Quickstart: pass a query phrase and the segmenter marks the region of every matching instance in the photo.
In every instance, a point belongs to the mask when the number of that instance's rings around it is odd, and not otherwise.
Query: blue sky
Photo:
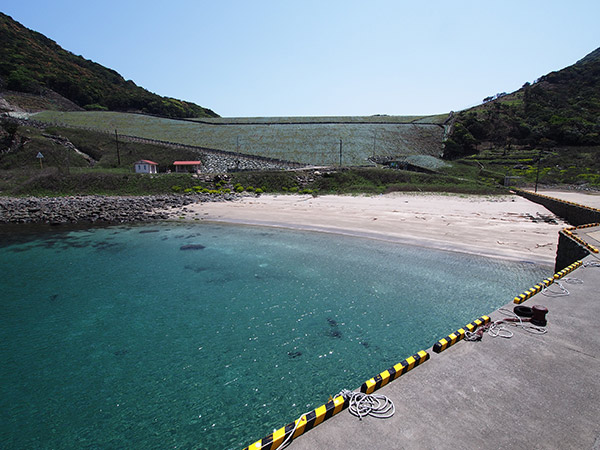
[[[427,2],[375,0],[318,1],[152,0],[91,0],[18,0],[4,3],[0,10],[26,26],[51,38],[64,48],[115,70],[125,77],[155,93],[191,101],[212,109],[222,116],[311,116],[391,114],[406,115],[434,114],[465,109],[498,92],[511,92],[547,73],[570,65],[600,46],[600,0],[543,1],[514,0],[444,1],[431,0]]]

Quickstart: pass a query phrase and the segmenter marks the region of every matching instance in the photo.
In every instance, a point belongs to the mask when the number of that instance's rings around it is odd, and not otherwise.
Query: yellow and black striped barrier
[[[342,395],[338,395],[327,403],[303,415],[298,419],[291,423],[275,431],[271,434],[247,447],[243,450],[274,450],[280,447],[286,440],[289,442],[341,411],[349,405]]]
[[[563,277],[579,267],[583,264],[583,260],[579,260],[563,269],[557,273],[553,276],[555,280],[557,280]]]
[[[555,274],[551,278],[547,278],[530,289],[515,297],[513,301],[515,304],[519,304],[527,300],[537,293],[541,292],[544,288],[548,287],[553,283],[563,277],[577,268],[584,263],[580,260],[568,266],[562,270]]]
[[[262,439],[247,447],[243,450],[273,450],[277,449],[285,442],[289,442],[306,432],[348,407],[349,403],[342,395],[338,395],[324,405],[303,415],[298,419],[291,423],[275,431]],[[404,374],[410,370],[428,360],[430,356],[426,351],[419,351],[418,353],[404,360],[373,378],[365,382],[361,387],[361,392],[369,394]]]
[[[430,356],[426,351],[419,351],[418,353],[402,361],[390,368],[365,382],[361,386],[360,391],[363,393],[370,394],[374,391],[382,387],[419,365],[428,360]]]
[[[590,244],[580,237],[571,231],[583,228],[587,228],[593,226],[598,226],[598,224],[591,224],[583,226],[563,229],[562,232],[567,236],[589,250],[594,253],[599,253],[599,250],[594,246]]]
[[[533,287],[525,291],[521,294],[515,297],[513,301],[515,304],[519,304],[530,298],[534,295],[540,292],[545,288],[549,286],[554,282],[555,278],[551,277],[544,280],[537,284]]]
[[[439,340],[433,347],[433,352],[439,353],[463,339],[464,339],[467,330],[468,331],[473,332],[477,328],[482,325],[487,324],[490,320],[490,316],[485,315],[468,324],[464,327],[458,330],[444,338]]]

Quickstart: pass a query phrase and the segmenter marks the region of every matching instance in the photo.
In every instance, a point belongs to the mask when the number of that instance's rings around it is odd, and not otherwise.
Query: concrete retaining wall
[[[559,240],[557,249],[557,253],[555,261],[555,272],[557,273],[573,263],[584,258],[590,254],[589,250],[568,236],[562,231],[559,234]]]
[[[562,218],[572,225],[577,226],[596,222],[600,222],[600,210],[571,202],[566,201],[518,189],[513,189],[517,194],[529,200],[542,205],[553,213]]]
[[[600,222],[600,210],[575,203],[531,192],[518,189],[514,189],[515,193],[531,201],[542,205],[553,213],[562,218],[572,225],[578,227],[588,224]],[[590,250],[583,245],[563,230],[559,234],[559,240],[557,250],[557,255],[555,261],[555,272],[558,272],[573,263],[584,258],[590,254]]]

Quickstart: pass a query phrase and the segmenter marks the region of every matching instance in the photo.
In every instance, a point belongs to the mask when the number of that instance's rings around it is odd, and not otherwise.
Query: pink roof
[[[158,165],[158,163],[148,160],[141,160],[137,162],[136,163],[136,164],[140,163],[144,163],[154,165]]]
[[[200,161],[174,161],[173,165],[200,165],[203,163]]]

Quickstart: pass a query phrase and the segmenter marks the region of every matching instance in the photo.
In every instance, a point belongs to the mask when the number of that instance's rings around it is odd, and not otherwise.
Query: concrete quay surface
[[[485,334],[480,342],[460,341],[439,354],[429,351],[431,359],[374,392],[389,397],[395,404],[396,412],[391,419],[367,417],[360,420],[346,409],[292,441],[288,448],[292,450],[337,449],[444,449],[467,448],[504,449],[600,449],[600,267],[581,266],[562,279],[561,283],[569,292],[569,296],[551,297],[539,293],[524,302],[522,306],[544,305],[548,310],[547,334],[535,335],[511,326],[514,336],[508,339]],[[498,310],[489,315],[492,321],[506,317]],[[600,262],[597,256],[588,256],[583,263]],[[388,368],[382,367],[367,375],[366,380]],[[567,278],[580,279],[582,284],[567,283]],[[515,306],[512,302],[504,306],[512,311]],[[397,355],[399,361],[411,355]],[[495,295],[491,292],[481,295]]]

